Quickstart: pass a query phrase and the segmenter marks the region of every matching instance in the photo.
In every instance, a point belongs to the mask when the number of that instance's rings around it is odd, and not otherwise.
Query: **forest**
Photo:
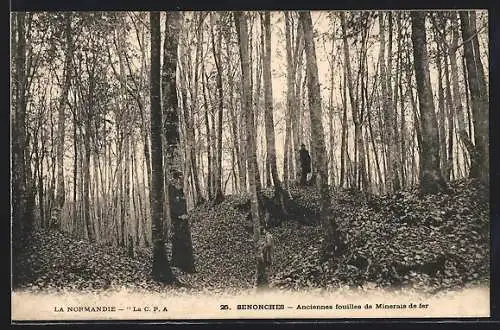
[[[416,287],[430,292],[489,282],[489,174],[488,13],[484,11],[305,11],[11,12],[10,62],[11,86],[11,205],[13,288],[21,290],[103,290],[122,286],[157,291],[176,287],[184,290],[258,288],[332,288],[341,286]],[[300,154],[306,150],[311,163],[308,171]]]

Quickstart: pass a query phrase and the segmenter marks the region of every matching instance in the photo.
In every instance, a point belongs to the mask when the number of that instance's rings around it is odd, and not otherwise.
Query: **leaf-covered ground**
[[[318,257],[323,236],[319,225],[304,225],[296,221],[285,221],[270,230],[275,240],[274,263],[271,270],[271,286],[283,289],[365,287],[411,287],[431,292],[443,289],[458,288],[476,283],[486,283],[489,278],[489,214],[488,191],[475,182],[460,181],[452,183],[449,193],[420,198],[415,191],[402,192],[392,196],[380,197],[362,195],[344,190],[332,190],[331,220],[337,223],[345,249],[342,256],[322,263]],[[54,231],[37,231],[23,243],[25,247],[18,259],[21,263],[14,265],[20,289],[32,291],[59,291],[74,290],[92,292],[124,287],[136,290],[165,291],[166,287],[150,279],[151,257],[149,251],[142,251],[131,259],[123,249],[80,241]],[[255,270],[251,227],[245,211],[240,207],[248,198],[244,196],[231,196],[217,206],[203,205],[191,212],[190,217],[195,258],[196,274],[185,274],[174,267],[174,272],[186,286],[181,288],[175,287],[176,292],[201,291],[222,292],[244,290],[252,287]],[[291,190],[293,200],[301,210],[313,210],[318,207],[316,192],[312,188]]]
[[[420,197],[416,191],[402,192],[391,196],[381,197],[354,195],[345,191],[335,191],[332,203],[332,220],[337,223],[341,236],[340,240],[345,244],[345,252],[336,260],[320,263],[318,258],[319,244],[312,249],[313,254],[302,253],[296,256],[295,266],[277,274],[277,282],[283,287],[299,287],[306,283],[317,286],[342,285],[357,286],[375,285],[381,287],[391,287],[410,286],[427,291],[434,292],[443,289],[457,288],[473,283],[487,283],[489,278],[490,243],[489,197],[487,189],[476,182],[466,181],[453,182],[448,193]]]

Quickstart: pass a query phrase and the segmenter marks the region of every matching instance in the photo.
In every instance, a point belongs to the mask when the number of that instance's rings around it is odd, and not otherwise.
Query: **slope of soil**
[[[274,262],[271,271],[271,286],[283,289],[358,287],[374,286],[379,287],[411,286],[433,292],[444,289],[457,288],[474,283],[487,283],[489,278],[489,207],[487,190],[475,182],[461,181],[452,183],[449,193],[420,198],[415,191],[402,192],[391,196],[377,197],[336,189],[332,191],[331,220],[336,222],[342,234],[341,239],[345,245],[344,255],[322,263],[319,257],[323,234],[320,225],[304,225],[298,221],[284,219],[279,226],[270,229],[275,241]],[[33,291],[46,290],[51,291],[74,290],[91,292],[123,287],[153,291],[164,291],[168,288],[150,279],[151,255],[149,250],[140,251],[135,258],[130,258],[123,249],[73,239],[62,233],[53,231],[37,231],[23,243],[19,264],[14,265],[14,271],[17,275],[16,287]],[[243,207],[247,200],[246,196],[230,196],[217,206],[203,205],[190,212],[191,229],[195,258],[196,274],[186,274],[174,268],[175,273],[186,286],[175,291],[237,291],[253,287],[255,268],[251,224]],[[298,209],[306,209],[313,214],[317,205],[317,195],[313,188],[304,190],[296,189],[291,193]]]

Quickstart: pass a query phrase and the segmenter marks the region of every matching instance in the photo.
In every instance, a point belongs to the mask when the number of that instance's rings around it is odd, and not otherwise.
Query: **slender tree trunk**
[[[283,178],[285,187],[288,187],[288,181],[295,178],[295,174],[290,178],[290,167],[293,166],[290,161],[290,157],[293,161],[293,152],[291,147],[292,123],[292,115],[296,112],[294,108],[295,100],[295,70],[293,60],[291,35],[290,18],[290,13],[287,11],[284,12],[285,18],[285,34],[286,50],[287,72],[287,103],[285,123],[284,159],[283,168]]]
[[[346,159],[348,139],[347,122],[347,78],[346,67],[344,64],[343,77],[343,83],[341,84],[343,109],[342,122],[341,147],[341,159],[340,180],[340,187],[344,187],[346,183]]]
[[[239,143],[240,147],[238,156],[240,160],[239,162],[241,167],[239,171],[239,185],[242,192],[247,190],[247,151],[246,138],[247,140],[245,113],[245,106],[243,98],[243,91],[241,91],[240,115],[239,124]],[[236,24],[240,24],[237,21]]]
[[[445,176],[446,180],[452,180],[454,175],[453,166],[454,159],[453,155],[454,143],[454,120],[455,116],[454,111],[454,106],[451,91],[451,87],[449,70],[448,65],[448,58],[445,54],[444,59],[445,82],[446,104],[446,110],[448,126],[448,139],[447,162],[447,166],[445,170]]]
[[[336,38],[335,33],[335,21],[332,19],[333,31],[331,36],[332,40],[331,48],[330,71],[330,86],[329,105],[328,118],[329,138],[329,142],[330,146],[329,151],[330,176],[331,185],[335,184],[334,149],[335,140],[334,139],[334,127],[333,123],[334,113],[334,99],[335,73],[334,75],[336,57],[335,56],[335,42]]]
[[[379,34],[380,50],[379,59],[380,63],[382,94],[384,114],[384,124],[386,128],[384,131],[386,151],[386,191],[391,192],[399,189],[397,179],[393,168],[395,164],[393,148],[394,143],[393,124],[394,121],[391,83],[392,65],[392,17],[390,13],[388,14],[389,18],[389,48],[387,56],[388,58],[388,64],[386,68],[385,49],[386,45],[385,38],[385,25],[384,14],[380,11],[379,22],[380,30]]]
[[[241,175],[242,169],[241,160],[239,156],[240,152],[239,134],[238,127],[238,123],[234,101],[234,78],[235,72],[234,67],[232,62],[233,58],[232,48],[231,45],[232,41],[231,37],[232,35],[230,29],[225,29],[223,33],[226,40],[227,60],[228,67],[229,73],[227,77],[228,78],[229,92],[229,108],[231,119],[231,129],[233,145],[234,149],[232,152],[233,160],[233,164],[236,162],[236,167],[233,165],[233,171],[236,176],[235,169],[237,169],[238,175]],[[242,182],[237,178],[235,177],[234,187],[236,192],[243,188],[238,185]]]
[[[180,136],[179,125],[180,111],[177,98],[176,83],[177,52],[179,40],[180,28],[180,12],[171,11],[167,13],[166,31],[163,58],[162,85],[163,92],[162,97],[164,124],[164,132],[166,144],[165,148],[167,164],[166,164],[168,184],[166,193],[168,198],[170,215],[168,215],[173,226],[172,249],[172,264],[187,272],[194,272],[194,262],[193,251],[190,228],[183,188],[183,177],[182,156],[180,150]]]
[[[152,223],[153,249],[153,256],[152,275],[155,280],[165,283],[172,283],[174,280],[174,276],[171,270],[165,247],[165,240],[163,228],[163,220],[164,216],[163,207],[163,172],[162,141],[161,137],[162,131],[162,118],[160,94],[161,94],[160,77],[160,17],[160,12],[150,12],[151,54],[150,80],[151,116],[151,139],[152,161],[152,178],[153,176],[151,191],[152,199],[151,211]]]
[[[453,105],[455,116],[457,119],[457,129],[460,140],[467,153],[463,155],[465,159],[469,155],[471,155],[474,151],[474,146],[471,140],[465,121],[465,112],[462,103],[461,93],[460,91],[458,73],[458,68],[456,54],[458,46],[459,33],[458,28],[458,20],[457,15],[455,12],[451,17],[452,39],[451,48],[450,46],[449,52],[451,80],[453,95]],[[467,83],[467,79],[465,77],[465,83]]]
[[[191,97],[191,108],[188,106],[187,95],[189,80],[189,73],[188,62],[190,60],[185,58],[190,56],[190,52],[185,50],[186,46],[182,44],[179,51],[180,61],[182,64],[182,68],[180,83],[182,99],[183,111],[185,126],[185,133],[184,138],[186,145],[186,151],[187,155],[186,160],[186,168],[189,172],[192,180],[192,184],[193,202],[195,206],[204,201],[201,193],[197,168],[196,144],[196,139],[194,123],[194,119],[195,113],[193,107],[193,101]],[[190,27],[185,27],[185,31]]]
[[[361,189],[361,181],[364,189],[366,185],[366,174],[364,164],[364,157],[365,159],[362,132],[362,120],[363,122],[362,106],[359,110],[359,97],[355,91],[352,79],[352,74],[350,62],[350,54],[347,36],[347,30],[345,13],[341,11],[341,18],[343,37],[344,59],[344,63],[346,67],[348,90],[349,90],[350,102],[352,110],[352,116],[355,128],[355,138],[354,136],[355,148],[354,173],[356,179],[355,184],[357,189]],[[366,36],[367,32],[366,26],[362,33],[360,63],[361,86],[363,85],[364,67],[364,62],[363,57],[365,56]]]
[[[206,186],[207,192],[208,200],[212,200],[212,166],[212,144],[211,137],[212,135],[210,127],[209,116],[209,103],[207,97],[206,85],[205,81],[207,80],[208,85],[208,79],[205,79],[206,75],[205,70],[204,61],[202,61],[202,88],[204,103],[204,118],[207,142],[206,146],[207,154],[207,188]]]
[[[38,174],[38,198],[40,217],[41,228],[48,228],[45,222],[44,209],[44,191],[43,168],[43,158],[44,160],[43,152],[44,148],[43,137],[40,138],[42,144],[41,151],[38,148],[38,141],[35,142],[36,151],[37,157],[36,155]]]
[[[64,79],[63,88],[60,96],[58,108],[58,132],[57,155],[57,188],[56,192],[57,222],[59,225],[61,222],[61,214],[65,199],[64,174],[64,151],[65,129],[65,110],[68,99],[68,95],[71,79],[72,42],[71,21],[71,12],[65,14],[65,18],[64,22],[65,26],[65,36],[66,46],[64,66],[63,73],[64,71]]]
[[[358,164],[356,160],[357,156],[357,139],[360,133],[360,128],[358,114],[358,101],[355,95],[354,86],[352,79],[352,74],[350,62],[351,61],[347,36],[347,24],[346,19],[345,12],[341,12],[340,15],[341,21],[343,42],[344,58],[344,62],[346,77],[347,87],[349,94],[349,98],[352,111],[352,116],[355,128],[355,134],[354,138],[355,146],[355,155],[354,168],[355,174],[357,177],[357,172]],[[347,99],[344,101],[347,102]]]
[[[77,238],[85,238],[86,228],[85,218],[84,211],[85,204],[84,203],[84,169],[85,165],[84,163],[85,159],[83,143],[84,138],[83,127],[80,130],[80,139],[79,148],[81,157],[79,157],[79,199],[80,200],[79,207],[79,214],[77,234]],[[83,107],[82,110],[82,117],[83,115]]]
[[[73,113],[73,151],[74,155],[73,162],[73,215],[73,233],[74,235],[77,225],[77,218],[78,214],[77,209],[77,188],[78,166],[79,161],[78,156],[78,148],[77,123],[77,119],[78,105],[75,99],[75,105]]]
[[[388,53],[387,55],[388,59],[386,76],[387,92],[387,107],[385,108],[386,122],[388,134],[388,160],[391,165],[389,173],[392,179],[392,190],[397,191],[401,189],[401,184],[398,171],[399,167],[399,158],[397,152],[397,134],[396,130],[397,124],[397,112],[395,112],[395,105],[397,102],[395,95],[393,95],[392,82],[392,76],[393,72],[392,68],[393,50],[392,52],[393,36],[393,20],[392,13],[390,10],[387,14],[388,18]],[[394,83],[398,83],[396,79]]]
[[[250,90],[256,92],[253,96],[250,94],[253,106],[253,120],[252,118],[253,126],[252,133],[255,139],[256,156],[254,165],[256,170],[254,173],[256,180],[257,190],[260,191],[262,184],[261,178],[265,177],[265,166],[262,170],[262,176],[258,165],[259,163],[258,158],[259,152],[257,133],[258,123],[260,112],[262,72],[262,46],[259,50],[258,38],[255,47],[255,60],[256,64],[255,77],[253,81],[253,25],[255,18],[252,12],[248,12],[248,16],[250,17],[249,50],[249,61],[251,77],[250,86]]]
[[[217,71],[216,85],[217,93],[217,136],[216,155],[215,178],[215,194],[214,198],[216,203],[220,202],[223,198],[222,185],[222,143],[223,121],[223,95],[221,59],[222,43],[222,34],[219,30],[217,34],[217,40],[213,28],[215,21],[214,17],[215,13],[211,13],[211,20],[212,48],[215,64]]]
[[[294,180],[298,181],[300,177],[300,155],[298,151],[302,143],[306,144],[303,138],[302,129],[303,125],[302,125],[304,109],[302,105],[302,101],[301,97],[302,93],[302,75],[303,69],[302,62],[303,64],[304,41],[303,32],[300,20],[297,23],[297,30],[295,40],[295,47],[292,56],[293,60],[292,73],[292,77],[294,78],[294,82],[293,106],[294,110],[291,115],[291,119],[293,146],[291,150],[293,155],[292,170],[291,172],[293,175]]]
[[[407,176],[406,165],[407,161],[406,146],[406,124],[405,101],[406,96],[403,92],[403,72],[406,68],[404,67],[403,58],[403,53],[404,41],[402,23],[402,14],[398,13],[397,19],[398,41],[398,50],[399,76],[398,74],[399,79],[397,85],[399,92],[400,109],[399,148],[398,154],[399,163],[399,167],[401,186],[404,187],[407,185]],[[395,106],[395,113],[397,113],[397,106]]]
[[[256,276],[255,283],[258,288],[268,287],[269,278],[267,271],[267,266],[264,260],[262,248],[262,243],[260,217],[259,189],[256,178],[255,172],[258,171],[256,157],[256,146],[254,132],[253,113],[252,109],[250,79],[249,50],[247,18],[245,13],[239,12],[234,12],[234,17],[238,38],[241,64],[242,78],[242,109],[246,115],[246,126],[247,130],[246,139],[247,153],[249,157],[248,165],[251,208],[251,214],[253,222],[253,234],[256,263]]]
[[[277,193],[281,190],[281,183],[278,177],[276,159],[275,137],[274,130],[273,105],[272,80],[271,71],[271,41],[270,12],[266,11],[264,14],[264,33],[265,37],[264,60],[263,70],[264,88],[265,108],[264,108],[267,149],[268,161],[270,165],[270,168],[272,179]]]
[[[489,110],[489,103],[487,85],[480,56],[480,52],[476,26],[476,17],[474,11],[459,11],[462,34],[462,38],[464,41],[464,54],[467,70],[467,78],[471,99],[472,114],[474,125],[474,139],[475,145],[474,152],[471,156],[471,163],[470,176],[474,178],[478,178],[485,184],[489,184]]]
[[[372,146],[375,158],[376,168],[379,181],[379,191],[383,192],[384,191],[383,186],[382,174],[378,152],[375,143],[375,138],[373,133],[373,129],[371,116],[371,112],[369,110],[368,115],[368,128],[370,135],[370,139],[372,143]]]
[[[26,203],[27,190],[26,183],[27,179],[26,168],[25,150],[26,142],[26,107],[25,84],[26,74],[25,70],[26,56],[26,44],[25,13],[16,13],[16,17],[17,45],[15,63],[16,64],[15,97],[15,111],[13,111],[13,153],[12,166],[17,170],[12,172],[13,176],[13,229],[14,241],[19,243],[28,226],[27,222]]]
[[[89,242],[94,242],[95,238],[92,221],[90,214],[90,159],[91,155],[90,142],[90,109],[87,109],[87,113],[85,115],[85,123],[84,146],[84,174],[83,198],[84,208],[84,217]]]
[[[420,190],[422,194],[432,194],[444,190],[446,186],[444,179],[442,175],[440,166],[439,137],[437,121],[434,105],[430,76],[427,50],[427,46],[425,26],[425,19],[427,14],[424,10],[411,12],[412,36],[414,60],[414,65],[420,109],[420,123],[422,131],[421,159],[420,186]]]
[[[329,169],[330,171],[329,178],[330,176],[330,183],[332,186],[336,184],[335,179],[336,175],[334,174],[336,173],[334,164],[335,164],[334,160],[335,156],[334,149],[335,138],[334,135],[335,133],[333,128],[333,124],[334,110],[333,105],[331,102],[329,109],[328,118],[329,140],[330,147],[329,152],[329,157],[328,155],[330,167]]]
[[[440,145],[441,167],[446,173],[447,165],[447,153],[446,142],[445,123],[446,117],[445,112],[445,108],[444,91],[442,81],[443,75],[442,71],[442,67],[443,63],[441,55],[441,48],[438,44],[437,51],[437,55],[436,57],[438,73],[438,121],[439,143]]]
[[[325,237],[323,249],[325,253],[337,252],[338,245],[336,241],[336,224],[329,216],[329,211],[330,201],[328,185],[328,164],[324,138],[322,119],[321,96],[318,75],[318,71],[314,41],[313,36],[313,29],[311,16],[309,11],[304,11],[299,14],[304,34],[306,58],[307,64],[307,75],[311,130],[312,147],[316,160],[314,164],[317,175],[316,181],[318,189],[320,193],[320,219],[325,232]]]

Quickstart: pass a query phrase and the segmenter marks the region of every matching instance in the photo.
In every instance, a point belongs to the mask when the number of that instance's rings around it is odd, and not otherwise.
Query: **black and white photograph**
[[[18,11],[10,12],[11,317],[12,321],[267,319],[312,319],[490,317],[490,208],[489,69],[488,10],[434,10],[166,11]]]

